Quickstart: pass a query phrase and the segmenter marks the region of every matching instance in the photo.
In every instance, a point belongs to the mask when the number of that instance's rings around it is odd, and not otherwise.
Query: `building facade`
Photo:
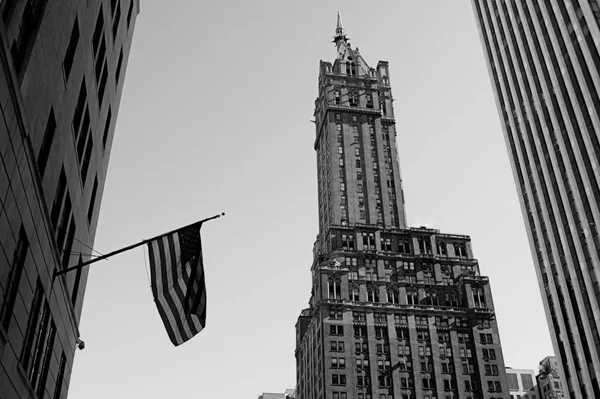
[[[600,129],[600,55],[598,51],[600,10],[597,0],[500,1],[473,0],[473,4],[523,213],[555,352],[562,366],[568,393],[574,398],[600,398],[600,338],[598,330],[600,290],[598,284],[600,269],[598,226],[600,222],[600,167],[600,140],[598,136]]]
[[[565,397],[563,385],[559,371],[559,365],[555,356],[548,356],[539,362],[539,373],[536,377],[537,384],[539,395],[541,399],[559,399]]]
[[[407,228],[400,170],[396,145],[396,132],[388,63],[381,60],[374,69],[369,66],[356,48],[350,46],[339,16],[335,39],[337,57],[333,63],[321,61],[315,113],[319,212],[319,233],[313,249],[312,292],[308,309],[303,310],[296,325],[297,399],[314,399],[507,398],[508,386],[488,278],[480,276],[478,263],[473,257],[469,236],[445,234],[430,228]]]
[[[260,395],[259,395],[258,399],[293,399],[295,398],[293,389],[288,389],[283,393],[264,393]]]
[[[506,371],[510,399],[538,399],[538,390],[536,384],[536,377],[533,369],[514,369],[507,366]]]
[[[55,279],[54,272],[88,259],[94,238],[132,36],[140,5],[138,0],[70,0],[58,1],[38,0],[0,1],[0,330],[0,398],[66,398],[76,347],[83,347],[78,328],[87,277],[86,268]]]

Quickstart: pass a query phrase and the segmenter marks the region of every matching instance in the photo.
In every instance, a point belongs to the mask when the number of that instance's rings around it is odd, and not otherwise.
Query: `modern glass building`
[[[597,0],[496,1],[490,0],[473,0],[473,4],[522,209],[555,351],[563,370],[568,393],[573,398],[600,398],[600,338],[598,328],[600,317],[598,280],[600,275],[598,224],[600,220],[600,167],[600,117],[600,76],[599,31],[600,7]]]
[[[0,398],[66,398],[76,348],[81,345],[78,329],[87,277],[87,268],[55,278],[54,272],[88,259],[94,240],[113,136],[136,18],[139,12],[139,0],[22,0],[4,0],[0,4]]]

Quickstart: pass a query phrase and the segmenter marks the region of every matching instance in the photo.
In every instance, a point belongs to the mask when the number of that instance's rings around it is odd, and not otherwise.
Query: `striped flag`
[[[160,315],[172,343],[177,346],[189,340],[204,328],[206,319],[206,300],[205,279],[203,266],[200,230],[202,223],[200,222],[152,240],[148,244],[151,274],[151,284],[153,296]]]

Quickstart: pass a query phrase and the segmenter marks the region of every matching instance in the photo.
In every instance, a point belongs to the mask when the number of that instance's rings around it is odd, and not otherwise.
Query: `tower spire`
[[[337,21],[334,39],[333,41],[336,45],[337,53],[338,51],[338,57],[340,53],[341,54],[348,44],[349,37],[347,38],[345,30],[343,26],[341,15],[338,9],[337,16]],[[339,50],[342,49],[342,51]]]

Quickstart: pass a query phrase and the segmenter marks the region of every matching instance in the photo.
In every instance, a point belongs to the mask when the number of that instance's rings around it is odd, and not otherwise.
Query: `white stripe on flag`
[[[171,272],[172,265],[166,262],[162,265],[160,253],[160,246],[162,246],[165,251],[165,256],[168,250],[165,246],[165,242],[166,238],[161,238],[163,239],[153,241],[152,246],[155,262],[156,287],[157,293],[157,301],[168,320],[168,324],[167,328],[174,334],[176,342],[182,342],[182,338],[176,323],[175,315],[170,307],[164,292],[165,284],[168,284],[168,277]],[[162,276],[163,268],[166,268],[167,281],[163,282]]]

